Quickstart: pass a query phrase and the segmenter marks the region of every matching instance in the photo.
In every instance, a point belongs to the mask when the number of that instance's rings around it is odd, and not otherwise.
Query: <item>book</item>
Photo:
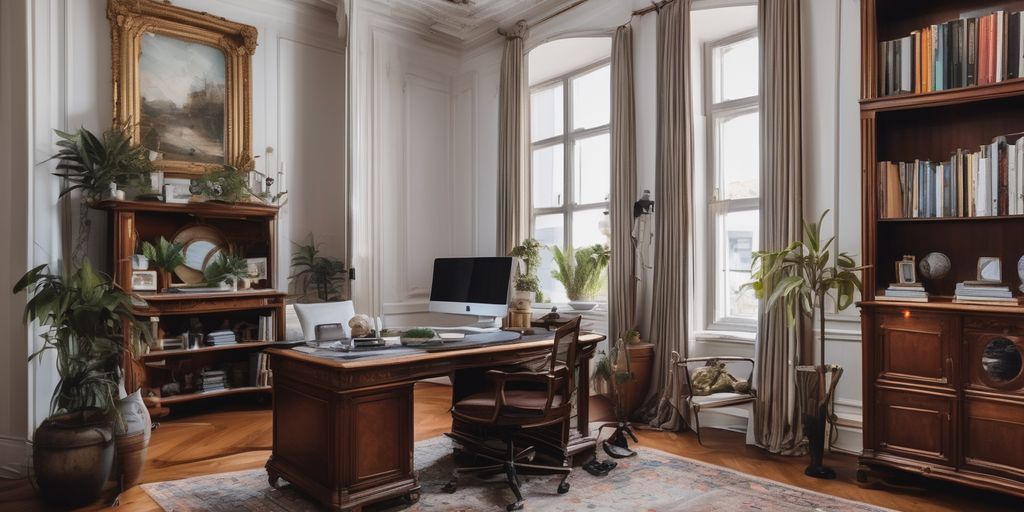
[[[927,296],[923,297],[900,297],[881,295],[876,295],[875,299],[878,301],[897,302],[920,302],[924,303],[929,302],[929,298]]]
[[[986,299],[978,297],[967,297],[955,296],[953,302],[963,304],[986,305],[1017,306],[1021,305],[1020,299]]]

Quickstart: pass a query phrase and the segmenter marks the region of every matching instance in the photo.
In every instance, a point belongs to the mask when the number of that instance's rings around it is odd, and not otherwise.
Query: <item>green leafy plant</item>
[[[521,273],[517,273],[514,279],[515,290],[529,292],[535,292],[536,302],[543,302],[543,294],[540,288],[540,282],[536,272],[541,262],[540,251],[541,245],[535,238],[527,238],[521,244],[516,246],[509,252],[509,256],[520,259],[524,262],[525,268]]]
[[[295,251],[291,260],[291,264],[293,272],[290,278],[297,281],[304,295],[308,296],[313,290],[320,300],[325,301],[340,299],[341,293],[341,286],[346,276],[346,267],[341,260],[320,254],[320,246],[315,241],[314,237],[311,233],[306,244],[295,243]]]
[[[217,285],[226,282],[234,281],[235,282],[249,275],[249,264],[240,256],[224,252],[220,252],[214,260],[207,264],[203,271],[203,279],[209,285]]]
[[[834,303],[840,312],[853,304],[855,293],[861,290],[862,285],[857,272],[866,267],[858,267],[851,256],[844,252],[836,255],[834,265],[831,260],[830,249],[835,240],[835,236],[823,241],[821,235],[821,225],[829,211],[825,210],[816,223],[803,223],[805,241],[793,242],[783,250],[775,252],[767,251],[754,252],[752,260],[752,282],[743,285],[752,289],[758,298],[764,298],[765,294],[769,294],[765,306],[771,308],[782,299],[790,326],[794,325],[798,314],[812,318],[819,312],[821,340],[820,347],[821,367],[825,366],[824,334],[825,330],[824,308],[831,291],[835,291]]]
[[[556,267],[552,272],[552,276],[562,284],[566,291],[567,297],[573,301],[591,298],[598,293],[604,284],[603,275],[610,259],[610,250],[605,246],[596,244],[581,248],[568,250],[564,252],[557,246],[550,246]]]
[[[207,198],[232,203],[237,203],[246,197],[249,193],[249,184],[245,173],[230,165],[226,165],[220,168],[207,170],[203,175],[192,181],[192,193],[201,195]]]
[[[426,328],[415,328],[403,332],[401,336],[404,338],[423,339],[430,339],[435,338],[436,334],[433,330]]]
[[[13,293],[27,291],[30,297],[26,304],[24,318],[25,323],[36,321],[47,330],[42,336],[44,342],[42,348],[30,356],[30,361],[49,349],[56,351],[59,380],[53,394],[50,407],[51,415],[86,411],[95,409],[112,414],[118,398],[117,393],[119,356],[124,349],[137,353],[139,340],[148,340],[152,334],[132,313],[132,301],[129,295],[115,286],[109,277],[94,270],[89,260],[85,259],[80,267],[67,278],[49,273],[47,265],[40,265],[27,272],[14,287]],[[125,334],[135,343],[124,345]]]
[[[83,127],[72,133],[55,130],[60,139],[57,144],[61,149],[50,158],[60,160],[57,166],[58,171],[55,175],[65,179],[66,183],[59,194],[62,197],[76,190],[81,190],[85,200],[97,200],[107,193],[111,184],[122,186],[148,186],[150,173],[153,169],[148,150],[132,141],[131,125],[127,123],[107,129],[100,138]]]
[[[172,272],[185,261],[182,244],[168,241],[162,235],[155,246],[149,242],[143,242],[142,247],[143,255],[159,269],[165,272]]]

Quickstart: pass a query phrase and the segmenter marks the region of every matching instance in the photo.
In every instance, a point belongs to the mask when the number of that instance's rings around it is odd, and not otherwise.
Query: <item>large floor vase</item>
[[[828,438],[827,428],[830,402],[843,371],[842,367],[834,365],[824,366],[800,366],[796,367],[797,377],[796,385],[803,427],[803,433],[807,437],[810,462],[805,471],[805,475],[816,478],[833,479],[837,476],[834,470],[824,465],[823,460]]]
[[[33,469],[35,479],[43,499],[50,502],[71,507],[83,506],[94,502],[100,497],[104,484],[109,478],[115,455],[114,437],[108,420],[98,413],[90,415],[80,412],[55,416],[46,420],[36,429],[33,444]]]

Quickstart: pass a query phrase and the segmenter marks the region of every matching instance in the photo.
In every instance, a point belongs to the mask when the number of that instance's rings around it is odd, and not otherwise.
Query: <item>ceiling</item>
[[[571,2],[571,0],[372,0],[387,7],[394,15],[413,20],[436,32],[446,35],[466,44],[491,35],[500,27],[509,27],[521,19],[530,19],[548,14],[558,8]]]

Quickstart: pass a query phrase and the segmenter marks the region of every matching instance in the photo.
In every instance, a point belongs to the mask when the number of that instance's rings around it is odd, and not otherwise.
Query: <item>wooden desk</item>
[[[282,477],[319,502],[339,511],[359,511],[365,505],[404,495],[410,502],[418,500],[420,488],[414,473],[413,388],[416,381],[426,378],[449,375],[453,377],[453,397],[464,396],[483,385],[481,370],[535,361],[550,354],[553,339],[546,339],[471,349],[352,360],[333,359],[280,348],[267,350],[273,375],[273,452],[266,466],[271,486]],[[577,400],[577,413],[573,422],[533,435],[541,446],[554,446],[560,438],[569,448],[570,456],[592,453],[596,442],[589,430],[588,399]],[[583,334],[580,340],[577,397],[589,397],[589,362],[596,344],[606,338],[597,334]],[[460,425],[452,428],[459,434]]]

